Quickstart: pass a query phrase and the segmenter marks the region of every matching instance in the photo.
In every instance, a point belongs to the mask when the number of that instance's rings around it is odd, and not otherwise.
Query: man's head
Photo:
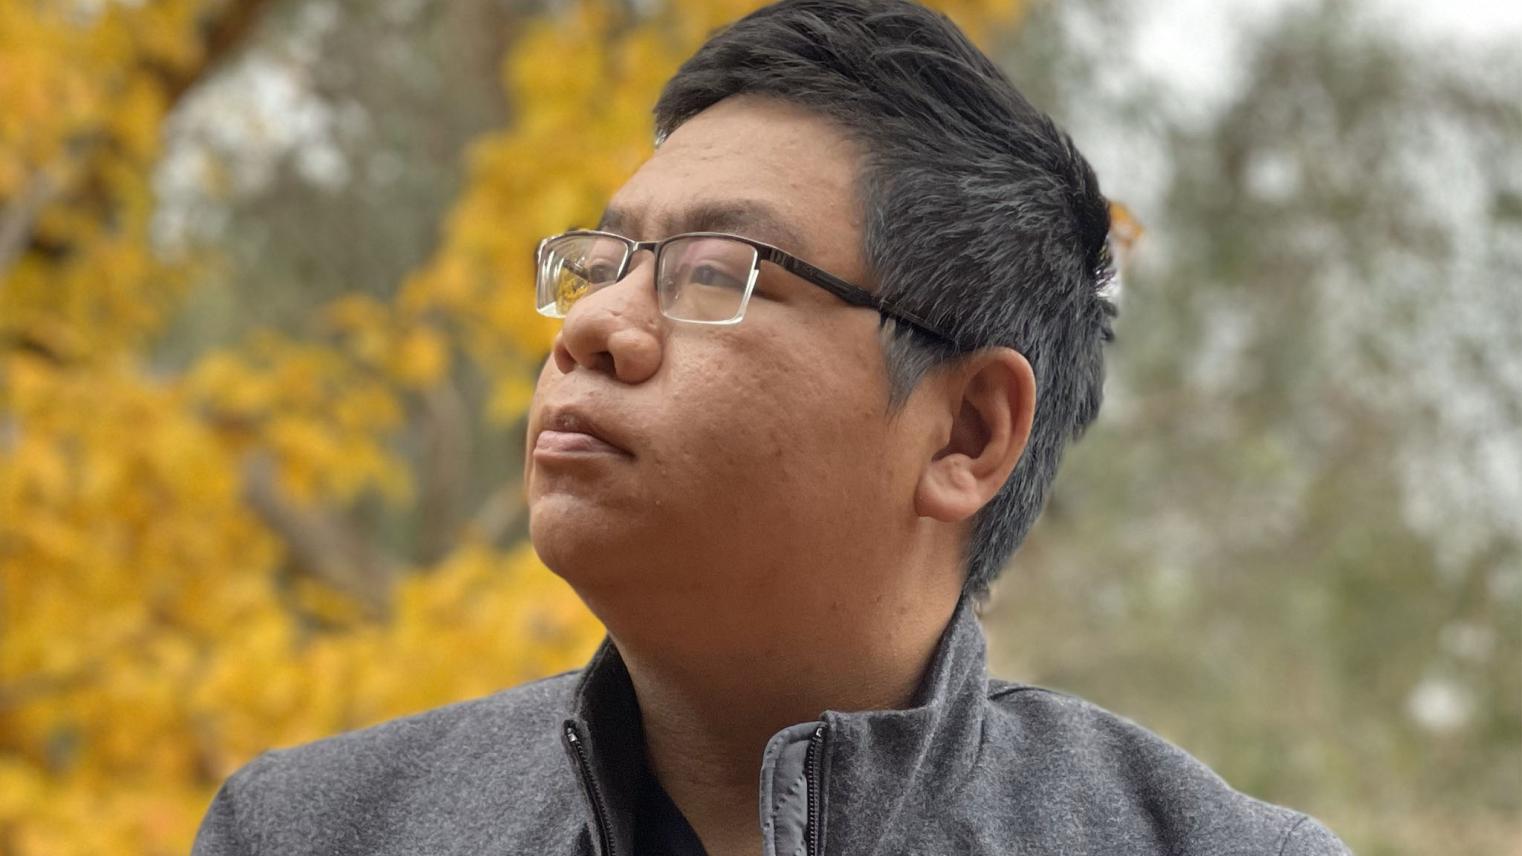
[[[768,6],[717,34],[676,73],[656,106],[658,151],[611,200],[602,228],[642,241],[690,231],[727,231],[772,244],[949,332],[957,348],[765,263],[741,324],[698,327],[669,319],[658,306],[649,253],[639,254],[624,279],[583,296],[570,310],[540,380],[530,423],[527,475],[534,544],[549,565],[585,591],[638,587],[756,594],[779,589],[836,603],[919,573],[924,590],[987,587],[1039,513],[1065,443],[1084,429],[1098,411],[1111,307],[1098,293],[1107,275],[1107,209],[1092,172],[1062,133],[944,18],[907,3],[805,0]],[[589,426],[627,454],[579,456],[533,446],[544,428]]]

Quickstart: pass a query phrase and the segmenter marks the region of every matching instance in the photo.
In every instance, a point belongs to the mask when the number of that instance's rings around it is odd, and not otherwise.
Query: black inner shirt
[[[634,849],[636,856],[707,856],[703,844],[682,813],[647,765],[642,767],[638,789],[638,798],[634,826]]]

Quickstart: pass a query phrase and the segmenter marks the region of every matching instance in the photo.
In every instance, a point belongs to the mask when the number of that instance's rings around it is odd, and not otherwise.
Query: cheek
[[[843,348],[837,340],[829,352],[792,341],[759,338],[734,341],[723,353],[682,365],[688,368],[672,379],[669,415],[682,427],[678,433],[688,439],[684,449],[675,450],[697,495],[704,496],[706,508],[740,514],[740,507],[728,506],[723,497],[734,496],[749,514],[803,518],[832,508],[869,506],[860,494],[883,485],[887,430],[885,412],[887,391],[875,338],[862,347]]]

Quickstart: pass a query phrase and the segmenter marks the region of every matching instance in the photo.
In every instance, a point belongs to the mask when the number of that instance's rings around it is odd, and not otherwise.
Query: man
[[[670,81],[656,107],[658,150],[613,197],[598,228],[546,238],[538,250],[538,310],[565,320],[539,380],[529,422],[526,476],[534,548],[606,624],[610,637],[584,670],[258,759],[227,782],[204,821],[196,853],[830,854],[969,853],[1084,854],[1328,854],[1346,851],[1316,820],[1239,795],[1197,762],[1143,729],[1070,696],[989,679],[974,605],[1036,518],[1064,445],[1096,417],[1112,308],[1106,301],[1108,212],[1092,171],[1067,138],[944,18],[902,0],[798,0],[764,8],[714,36]]]

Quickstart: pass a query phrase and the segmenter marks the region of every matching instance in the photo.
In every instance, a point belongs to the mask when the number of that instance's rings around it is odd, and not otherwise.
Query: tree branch
[[[266,525],[283,540],[292,559],[303,571],[358,600],[371,615],[383,616],[389,608],[391,588],[399,575],[400,564],[395,558],[383,553],[358,533],[350,523],[339,516],[321,508],[304,508],[290,501],[281,491],[276,481],[273,462],[268,455],[256,454],[247,460],[243,469],[245,500]]]
[[[161,72],[167,103],[171,110],[190,89],[220,65],[240,47],[255,27],[264,11],[271,5],[271,0],[239,0],[230,4],[226,12],[216,18],[205,34],[201,61],[191,68]]]
[[[92,174],[87,164],[99,154],[111,148],[112,138],[108,132],[97,127],[93,132],[69,143],[65,156],[56,164],[71,175],[70,181],[59,180],[45,168],[36,169],[28,178],[20,194],[7,201],[0,215],[0,283],[4,282],[13,267],[24,254],[35,247],[35,225],[45,208],[69,191],[75,178]],[[172,111],[188,91],[235,52],[253,29],[272,0],[238,0],[231,3],[223,14],[215,18],[204,35],[204,46],[199,62],[182,69],[151,68],[163,85],[167,112]],[[91,190],[80,191],[88,197]]]
[[[420,533],[417,557],[422,564],[431,564],[444,556],[453,547],[460,517],[460,501],[468,475],[470,450],[469,416],[461,394],[447,377],[424,393],[421,413],[422,455],[421,490],[419,500]]]
[[[59,192],[60,184],[45,173],[40,171],[30,177],[18,195],[8,201],[0,217],[0,280],[4,279],[12,267],[25,251],[36,221],[45,207]]]
[[[522,496],[522,486],[514,482],[492,492],[480,506],[470,522],[468,532],[476,539],[486,544],[497,544],[522,527],[526,508]]]

